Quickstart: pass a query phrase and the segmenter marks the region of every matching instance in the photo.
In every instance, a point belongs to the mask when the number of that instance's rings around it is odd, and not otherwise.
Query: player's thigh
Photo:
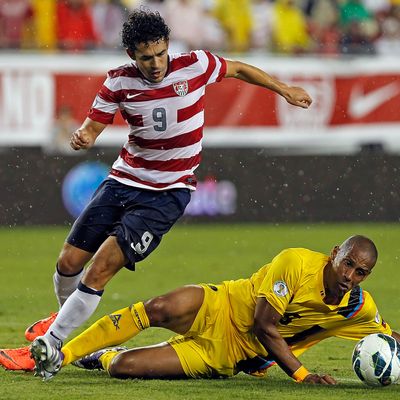
[[[133,349],[119,353],[113,360],[110,366],[109,372],[111,376],[119,378],[165,378],[169,379],[176,378],[183,378],[187,377],[177,354],[171,345],[167,343],[162,343],[157,345]]]
[[[211,364],[206,361],[210,357],[208,353],[213,347],[212,339],[208,339],[199,341],[197,337],[193,338],[179,335],[169,339],[168,343],[172,346],[176,353],[186,376],[193,378],[210,378],[220,376],[216,370],[212,368]],[[211,357],[213,357],[212,353]]]
[[[145,309],[150,321],[150,326],[163,327],[180,334],[184,334],[191,328],[202,305],[204,300],[204,288],[199,285],[186,285],[163,295],[152,298],[144,303]]]
[[[116,236],[118,243],[129,262],[126,267],[133,270],[135,263],[140,261],[147,257],[159,244],[164,234],[168,232],[175,223],[182,215],[190,199],[190,191],[186,189],[175,189],[175,190],[159,192],[143,191],[126,210],[121,218],[121,222],[115,225],[111,235]]]
[[[201,285],[204,290],[204,300],[191,327],[183,336],[179,335],[172,338],[168,341],[174,348],[179,357],[187,375],[194,377],[208,377],[208,378],[220,376],[224,377],[233,376],[236,362],[236,336],[229,312],[230,306],[226,288],[222,285],[205,284]]]
[[[120,220],[125,205],[121,199],[130,188],[112,179],[106,179],[97,190],[89,203],[74,223],[66,240],[68,244],[90,253],[95,253],[101,245],[107,238],[115,223]]]

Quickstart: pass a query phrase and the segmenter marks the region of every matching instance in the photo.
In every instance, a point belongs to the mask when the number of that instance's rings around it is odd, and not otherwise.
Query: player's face
[[[369,252],[361,250],[357,245],[348,245],[340,248],[336,246],[333,250],[331,255],[332,273],[328,279],[328,287],[331,293],[333,293],[342,298],[346,292],[353,290],[351,289],[360,284],[370,273],[375,263],[375,261]]]
[[[147,80],[153,83],[157,83],[162,81],[167,73],[168,65],[168,41],[164,40],[160,40],[156,42],[142,43],[137,45],[134,52],[128,51],[128,53],[136,62],[138,68]]]

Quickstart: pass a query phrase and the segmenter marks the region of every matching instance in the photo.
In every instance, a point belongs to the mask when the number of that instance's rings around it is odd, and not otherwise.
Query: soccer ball
[[[353,351],[352,358],[352,366],[354,371],[360,380],[366,384],[372,386],[386,386],[396,382],[400,376],[400,346],[394,338],[388,335],[379,333],[380,334],[372,334],[365,337],[358,342]]]

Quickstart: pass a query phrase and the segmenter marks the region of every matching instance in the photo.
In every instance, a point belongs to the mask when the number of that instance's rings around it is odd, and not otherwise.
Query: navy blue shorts
[[[190,199],[191,195],[188,189],[175,189],[163,191],[151,191],[125,185],[111,178],[107,178],[99,187],[82,213],[75,222],[66,240],[70,244],[80,249],[90,252],[95,253],[108,236],[115,236],[120,247],[129,261],[125,266],[134,271],[136,262],[143,260],[158,246],[162,238],[182,215]]]

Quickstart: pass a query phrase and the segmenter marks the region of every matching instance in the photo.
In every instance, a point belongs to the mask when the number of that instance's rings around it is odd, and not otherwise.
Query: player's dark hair
[[[157,41],[169,39],[170,30],[164,20],[159,13],[159,12],[144,8],[136,9],[129,15],[128,20],[123,24],[122,33],[122,43],[125,48],[129,50],[134,51],[137,45],[141,43],[157,42]]]

